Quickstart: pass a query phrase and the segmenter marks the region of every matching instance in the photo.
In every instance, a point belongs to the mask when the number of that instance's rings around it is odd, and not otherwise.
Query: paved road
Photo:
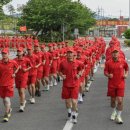
[[[36,104],[32,105],[28,102],[27,104],[26,111],[23,113],[18,113],[19,105],[17,90],[15,90],[15,96],[12,100],[13,111],[12,116],[9,122],[5,124],[1,122],[2,121],[3,109],[2,101],[0,100],[0,130],[61,130],[65,127],[66,121],[66,115],[67,115],[64,104],[60,97],[61,89],[61,82],[59,85],[51,88],[51,91],[42,93],[42,97],[40,98],[36,98]],[[95,79],[91,86],[90,91],[88,94],[87,92],[84,100],[84,104],[80,105],[79,107],[79,111],[80,113],[78,119],[78,124],[74,125],[73,126],[72,130],[129,130],[130,128],[130,96],[130,90],[129,85],[130,81],[130,77],[128,78],[127,83],[126,96],[124,106],[124,110],[123,114],[124,124],[122,125],[118,125],[111,121],[109,119],[111,112],[110,104],[109,103],[110,101],[108,97],[106,97],[107,85],[107,80],[103,75],[103,63],[99,68],[95,76]],[[128,61],[130,58],[130,49],[125,47],[123,47],[123,49],[126,55]],[[27,100],[29,97],[28,92],[27,94]],[[71,130],[69,128],[69,126],[67,130]],[[72,128],[72,124],[68,124],[71,125]],[[109,39],[106,40],[109,41]]]

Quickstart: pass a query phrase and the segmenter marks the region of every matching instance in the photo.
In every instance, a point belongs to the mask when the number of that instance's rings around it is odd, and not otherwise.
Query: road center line
[[[64,130],[72,130],[73,126],[73,123],[71,121],[67,121],[63,129]]]

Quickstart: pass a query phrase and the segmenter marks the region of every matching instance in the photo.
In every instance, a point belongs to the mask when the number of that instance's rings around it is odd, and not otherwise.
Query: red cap
[[[16,50],[22,52],[24,50],[22,49],[24,48],[20,47]]]
[[[74,49],[73,48],[69,48],[68,47],[67,52],[71,52],[74,53]]]
[[[117,47],[113,47],[112,52],[113,53],[115,51],[119,52],[119,48]]]
[[[27,46],[27,50],[32,50],[33,49],[32,46]]]
[[[4,48],[2,51],[2,53],[4,53],[8,54],[9,53],[9,49],[8,48]]]
[[[53,45],[52,44],[48,44],[48,47],[52,47]]]
[[[43,45],[41,45],[41,48],[45,48],[46,47],[43,43]]]
[[[57,44],[55,43],[53,43],[53,46],[57,46]]]
[[[34,43],[34,47],[39,47],[39,44],[38,43]]]
[[[65,45],[64,41],[63,43],[62,41],[62,45]]]

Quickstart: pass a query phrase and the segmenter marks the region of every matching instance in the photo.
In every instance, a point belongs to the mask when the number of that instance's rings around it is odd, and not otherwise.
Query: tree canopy
[[[0,4],[5,5],[11,1],[13,0],[0,0]]]
[[[59,37],[61,37],[61,31],[64,24],[65,28],[66,34],[71,34],[71,32],[73,32],[75,28],[78,28],[80,30],[87,30],[87,29],[95,24],[94,13],[86,6],[79,2],[74,2],[71,0],[29,0],[29,1],[25,7],[24,8],[22,14],[22,16],[19,21],[19,25],[26,25],[28,29],[29,28],[32,29],[38,33],[41,32],[42,37],[46,37],[46,36],[50,39],[52,39],[53,35],[52,37],[53,34],[56,39]]]
[[[7,4],[13,0],[0,0],[0,19],[2,19],[4,14],[3,11],[3,6]]]

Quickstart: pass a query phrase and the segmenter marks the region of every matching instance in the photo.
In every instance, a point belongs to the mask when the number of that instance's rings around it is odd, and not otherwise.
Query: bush
[[[128,39],[123,42],[128,46],[130,46],[130,40]]]
[[[124,37],[127,39],[130,39],[130,29],[127,29],[124,33]]]

